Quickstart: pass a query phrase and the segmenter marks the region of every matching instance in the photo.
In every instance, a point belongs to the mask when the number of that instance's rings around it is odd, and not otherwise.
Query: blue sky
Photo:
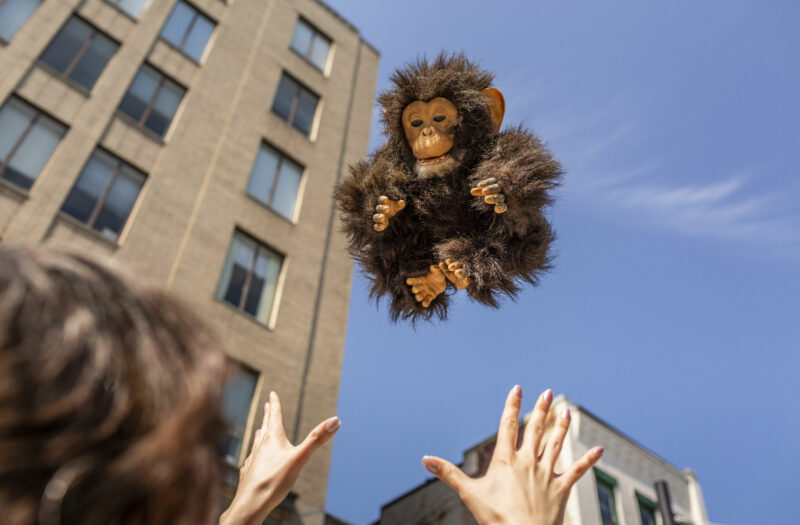
[[[494,72],[507,101],[506,124],[522,122],[545,139],[568,172],[550,216],[558,234],[556,268],[536,287],[493,311],[461,297],[446,324],[391,325],[385,310],[367,302],[365,278],[355,275],[339,406],[343,426],[335,441],[328,497],[328,511],[361,525],[376,520],[381,505],[428,478],[419,458],[432,453],[459,462],[462,451],[493,433],[508,388],[521,383],[529,403],[548,386],[585,406],[679,467],[691,467],[699,474],[711,521],[728,524],[795,523],[800,405],[800,211],[800,170],[795,156],[800,152],[800,38],[797,31],[800,3],[788,1],[560,2],[550,1],[438,2],[329,0],[382,54],[378,86],[384,88],[393,69],[420,54],[460,49]],[[382,142],[376,124],[371,148]]]

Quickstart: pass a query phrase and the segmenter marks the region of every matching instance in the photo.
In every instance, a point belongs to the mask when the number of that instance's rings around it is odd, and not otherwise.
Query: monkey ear
[[[487,88],[481,91],[486,96],[487,96],[490,102],[490,109],[491,117],[495,127],[495,132],[499,132],[503,119],[505,111],[505,102],[502,94],[497,88]]]

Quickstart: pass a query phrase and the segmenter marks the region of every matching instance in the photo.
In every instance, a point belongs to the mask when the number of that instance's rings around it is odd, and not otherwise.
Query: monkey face
[[[424,166],[437,164],[447,160],[448,154],[452,148],[455,136],[454,125],[458,117],[458,112],[454,104],[446,98],[438,97],[427,102],[416,101],[405,107],[402,116],[402,123],[406,138],[418,163]]]

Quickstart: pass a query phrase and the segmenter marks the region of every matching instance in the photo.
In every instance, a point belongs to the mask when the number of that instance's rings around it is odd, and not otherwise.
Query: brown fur
[[[497,307],[497,294],[513,296],[519,291],[520,280],[536,285],[540,276],[550,266],[549,247],[554,235],[542,211],[551,201],[550,190],[557,185],[562,172],[560,166],[536,137],[519,126],[495,135],[487,99],[480,91],[490,85],[494,77],[461,55],[441,55],[431,61],[421,59],[396,72],[392,78],[394,87],[380,94],[378,101],[384,109],[383,124],[387,142],[364,161],[351,166],[350,173],[337,188],[336,195],[342,215],[343,231],[348,235],[351,253],[359,260],[372,281],[370,294],[373,299],[389,296],[391,319],[444,319],[454,287],[450,286],[426,308],[416,302],[405,279],[425,274],[429,266],[449,258],[459,261],[473,283],[466,289],[471,297],[484,304]],[[464,153],[461,166],[444,178],[418,179],[413,172],[414,158],[403,132],[401,117],[404,107],[415,100],[426,101],[438,96],[450,99],[459,111],[454,149]],[[492,206],[470,195],[470,188],[490,176],[500,180],[509,211],[495,215]],[[390,220],[388,228],[382,232],[374,232],[372,217],[380,195],[407,202],[407,207]]]

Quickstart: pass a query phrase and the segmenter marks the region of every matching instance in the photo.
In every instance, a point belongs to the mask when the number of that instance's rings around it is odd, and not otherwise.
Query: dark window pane
[[[302,176],[302,168],[298,165],[288,159],[284,159],[274,194],[272,205],[273,209],[288,219],[292,220],[299,187]]]
[[[182,43],[196,11],[184,2],[178,2],[175,6],[170,16],[161,33],[162,38],[174,45],[180,47]]]
[[[656,525],[655,517],[654,512],[650,509],[640,505],[640,516],[642,525]]]
[[[184,90],[171,82],[166,80],[154,103],[152,110],[145,123],[145,126],[161,136],[165,135],[167,131],[184,94]]]
[[[118,162],[114,157],[101,151],[96,151],[87,164],[63,206],[62,211],[83,222],[88,222],[97,204],[104,192],[117,166]]]
[[[119,8],[134,17],[138,17],[141,11],[147,0],[115,0]]]
[[[198,16],[183,47],[183,51],[195,60],[199,62],[203,55],[207,44],[214,30],[215,26],[213,22],[203,16]]]
[[[111,58],[118,48],[117,44],[100,34],[96,34],[92,40],[91,44],[70,74],[70,78],[90,91]]]
[[[48,118],[40,116],[30,130],[9,161],[3,176],[12,182],[26,189],[30,188],[48,160],[64,134],[64,127]]]
[[[59,32],[41,56],[42,61],[59,72],[64,73],[91,35],[93,30],[89,25],[79,19],[72,17]]]
[[[144,182],[144,176],[126,166],[121,170],[103,203],[101,210],[93,226],[96,230],[114,237],[120,233],[135,203]]]
[[[602,521],[602,525],[615,525],[615,512],[614,503],[613,488],[604,483],[598,482],[597,488],[598,490],[598,497]]]
[[[218,292],[218,296],[233,305],[239,307],[248,275],[253,262],[256,247],[254,242],[240,235],[236,235],[233,240],[228,256],[223,269],[223,274]]]
[[[290,117],[292,108],[298,88],[297,84],[287,76],[283,75],[281,78],[272,108],[272,111],[287,121]]]
[[[279,154],[273,149],[265,145],[262,145],[257,155],[249,181],[247,192],[265,204],[269,204],[269,200],[277,171],[280,158]]]
[[[298,20],[295,28],[290,47],[306,58],[311,46],[311,41],[313,37],[312,29],[304,22],[302,20]]]
[[[37,112],[29,106],[17,100],[12,99],[0,109],[0,163],[4,162],[11,151],[17,143],[36,115]]]
[[[228,434],[223,444],[223,454],[226,460],[236,463],[240,454],[242,441],[258,376],[254,372],[239,367],[224,389],[223,400],[223,416],[228,425]]]
[[[293,125],[304,134],[309,135],[311,130],[318,100],[316,96],[305,90],[301,90],[299,100],[294,118]]]
[[[41,3],[41,0],[6,0],[0,3],[0,38],[10,41],[16,33],[28,19],[38,7]]]
[[[330,48],[330,41],[325,37],[319,34],[317,34],[314,40],[309,57],[309,61],[319,69],[324,72]]]
[[[153,97],[162,76],[147,66],[143,66],[135,78],[120,105],[119,109],[136,120],[139,121]]]

